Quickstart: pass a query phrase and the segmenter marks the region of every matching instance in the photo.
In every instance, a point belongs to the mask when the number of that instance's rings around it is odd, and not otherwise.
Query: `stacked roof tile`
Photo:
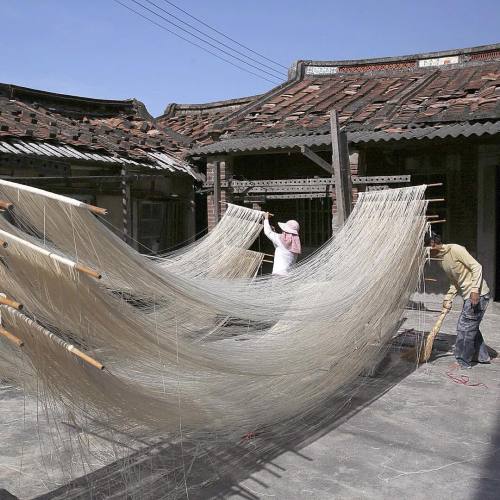
[[[190,138],[192,142],[203,144],[212,142],[213,125],[244,106],[252,102],[260,96],[254,96],[202,104],[179,104],[173,103],[168,105],[164,114],[155,119],[159,126],[171,133],[172,131]]]
[[[418,128],[430,127],[425,133],[416,134],[420,137],[444,127],[457,124],[493,123],[500,119],[500,45],[411,56],[371,60],[327,62],[317,61],[298,61],[290,78],[286,83],[255,99],[229,115],[209,124],[208,132],[219,132],[219,141],[212,140],[212,144],[194,148],[196,153],[230,151],[223,145],[228,144],[234,152],[238,140],[242,140],[248,151],[252,138],[257,150],[264,140],[274,145],[279,137],[304,137],[310,135],[329,134],[329,110],[337,109],[340,120],[352,137],[361,140],[369,135],[373,141],[377,132],[383,132],[379,137],[399,139],[398,134],[406,134],[405,138],[412,137],[411,131]],[[484,127],[484,131],[491,131],[496,127]]]
[[[177,134],[169,134],[164,130],[157,126],[154,120],[147,112],[143,104],[134,99],[118,101],[83,98],[29,89],[12,85],[0,84],[0,140],[19,139],[34,141],[44,141],[71,146],[86,151],[103,153],[109,156],[116,156],[138,160],[151,161],[151,153],[164,153],[178,155],[184,151],[189,140]]]

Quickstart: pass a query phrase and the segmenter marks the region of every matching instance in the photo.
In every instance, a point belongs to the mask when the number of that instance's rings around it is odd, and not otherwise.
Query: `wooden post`
[[[214,209],[213,207],[214,213],[215,224],[219,223],[220,217],[220,207],[221,195],[220,162],[215,160],[214,164],[214,173],[213,171],[214,179],[213,184],[214,188],[213,197]]]
[[[337,207],[336,226],[342,226],[352,211],[352,184],[350,172],[349,157],[347,138],[346,132],[340,130],[337,111],[333,109],[330,113],[331,139],[332,145],[332,159],[333,175],[335,183],[336,201]]]

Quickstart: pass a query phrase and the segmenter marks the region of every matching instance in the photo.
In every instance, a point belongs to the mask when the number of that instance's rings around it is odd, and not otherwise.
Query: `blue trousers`
[[[465,300],[457,325],[457,336],[454,353],[455,357],[469,364],[473,361],[485,362],[489,362],[490,358],[487,347],[479,328],[491,296],[487,294],[480,297],[479,303],[475,306],[473,306],[470,299]]]

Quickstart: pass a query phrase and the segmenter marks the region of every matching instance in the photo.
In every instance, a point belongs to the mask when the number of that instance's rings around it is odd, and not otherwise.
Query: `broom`
[[[403,357],[409,361],[414,361],[418,359],[418,363],[423,363],[428,361],[431,355],[435,339],[439,332],[443,322],[450,309],[446,308],[443,308],[440,315],[437,320],[433,327],[426,338],[425,342],[423,346],[419,351],[414,347],[410,349],[404,353]]]

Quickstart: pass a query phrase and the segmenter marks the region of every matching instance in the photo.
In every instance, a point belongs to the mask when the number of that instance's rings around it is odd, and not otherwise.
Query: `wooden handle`
[[[427,184],[426,186],[427,188],[438,187],[443,186],[443,183],[433,183],[431,184]]]
[[[0,209],[7,210],[11,210],[13,207],[14,206],[13,203],[5,200],[0,200]]]
[[[6,305],[20,311],[23,309],[24,305],[1,295],[0,296],[0,304]]]
[[[428,219],[432,219],[439,218],[439,215],[426,215],[427,220]]]
[[[429,199],[426,201],[431,202],[443,202],[447,201],[443,198],[437,198],[435,199]]]
[[[75,264],[75,269],[85,274],[98,280],[102,278],[102,275],[98,272],[88,267],[81,264]]]
[[[93,358],[84,353],[77,348],[73,346],[69,346],[68,351],[70,352],[92,366],[100,370],[104,370],[105,366]]]
[[[441,219],[439,220],[433,220],[428,222],[429,224],[433,224],[446,223],[446,219]]]
[[[427,337],[424,345],[420,353],[419,362],[422,363],[428,361],[432,353],[433,344],[435,339],[439,332],[443,322],[445,318],[449,311],[449,309],[444,308],[432,329],[429,333]]]
[[[434,278],[425,278],[424,280],[428,282],[437,282],[438,280]]]
[[[107,209],[91,205],[88,204],[86,205],[89,211],[98,215],[107,215],[108,211]]]
[[[11,342],[21,348],[24,344],[24,342],[20,339],[2,327],[0,327],[0,335],[4,336],[7,339]]]

